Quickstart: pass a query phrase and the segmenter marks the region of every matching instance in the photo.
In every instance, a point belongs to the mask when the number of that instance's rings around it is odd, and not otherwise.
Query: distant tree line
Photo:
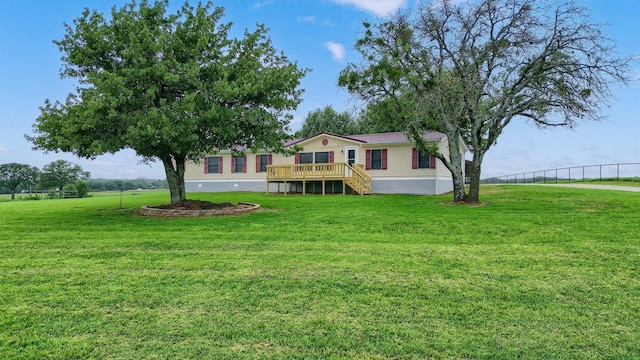
[[[90,191],[110,191],[144,189],[164,189],[168,188],[167,180],[150,180],[146,179],[126,180],[96,179],[90,179],[90,173],[85,171],[78,165],[62,160],[58,160],[44,166],[41,170],[36,167],[25,164],[9,163],[0,165],[0,193],[10,193],[13,201],[17,192],[29,192],[49,190],[55,193],[72,192],[78,197],[86,197]]]
[[[125,191],[143,189],[168,189],[168,184],[166,180],[153,180],[141,178],[139,179],[115,179],[94,179],[88,180],[89,187],[92,192],[107,191]]]

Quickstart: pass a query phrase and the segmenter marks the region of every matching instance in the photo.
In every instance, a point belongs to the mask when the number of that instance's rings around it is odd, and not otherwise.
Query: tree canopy
[[[44,166],[43,167],[39,184],[39,187],[45,189],[55,188],[62,190],[67,185],[76,183],[76,182],[89,179],[90,173],[83,170],[81,166],[69,162],[64,160],[56,160]]]
[[[301,128],[296,132],[295,137],[302,138],[311,136],[321,132],[328,132],[341,135],[351,135],[359,133],[358,123],[353,119],[349,112],[345,112],[337,113],[331,106],[327,106],[322,109],[317,109],[308,113]]]
[[[295,109],[301,100],[300,80],[306,72],[274,49],[263,25],[258,25],[253,32],[246,31],[241,39],[229,39],[230,23],[220,23],[224,10],[209,3],[192,6],[186,3],[174,14],[167,14],[168,0],[163,0],[150,4],[145,0],[138,4],[134,1],[120,8],[112,7],[110,19],[97,12],[86,9],[71,25],[65,24],[66,32],[62,40],[53,41],[63,54],[61,76],[78,80],[79,87],[63,103],[46,101],[34,126],[35,136],[27,136],[37,150],[71,152],[81,157],[92,158],[105,153],[113,153],[129,147],[146,161],[162,160],[171,192],[171,201],[176,202],[185,198],[184,165],[187,160],[201,161],[205,154],[224,149],[267,149],[274,152],[287,152],[282,145],[288,137],[289,111]]]
[[[392,132],[403,132],[406,124],[402,121],[402,117],[397,112],[397,107],[394,101],[388,99],[384,99],[377,102],[367,103],[369,104],[354,117],[349,111],[338,112],[329,106],[309,112],[301,128],[295,133],[295,137],[300,138],[309,137],[321,132],[328,132],[341,135],[366,134]]]
[[[11,191],[11,200],[15,199],[15,192],[18,187],[28,185],[35,185],[38,179],[39,172],[38,168],[25,164],[11,163],[0,165],[0,188],[5,187]]]
[[[485,153],[494,145],[505,127],[514,119],[528,120],[540,127],[557,126],[573,127],[583,119],[601,119],[600,110],[610,97],[610,82],[627,82],[630,58],[620,58],[615,52],[613,42],[604,35],[602,26],[591,19],[587,9],[569,1],[501,0],[484,0],[462,3],[449,0],[428,2],[412,11],[396,14],[391,20],[376,24],[364,23],[364,37],[357,42],[356,48],[363,56],[363,64],[350,64],[340,75],[339,84],[360,98],[372,102],[389,101],[404,124],[404,131],[411,136],[422,149],[439,158],[453,174],[454,201],[478,202],[481,164]],[[443,154],[421,142],[422,134],[430,129],[447,134],[449,154]],[[473,154],[469,193],[464,188],[463,163],[459,151],[460,139],[464,140]]]

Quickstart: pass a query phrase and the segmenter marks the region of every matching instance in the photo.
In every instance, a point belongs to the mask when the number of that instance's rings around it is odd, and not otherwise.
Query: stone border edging
[[[220,209],[198,210],[189,210],[167,209],[156,208],[146,205],[140,209],[140,215],[156,217],[192,217],[207,216],[240,214],[256,210],[261,207],[259,204],[255,204],[241,202],[229,209]]]

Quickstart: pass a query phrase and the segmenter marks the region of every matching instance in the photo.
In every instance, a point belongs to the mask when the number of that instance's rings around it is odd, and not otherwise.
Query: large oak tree
[[[184,167],[187,160],[200,161],[207,154],[222,149],[266,149],[276,152],[285,152],[284,140],[288,138],[288,125],[291,119],[290,111],[298,106],[302,91],[297,88],[307,70],[299,68],[273,47],[266,28],[259,24],[254,32],[245,31],[241,39],[229,38],[230,23],[222,24],[223,9],[209,3],[192,6],[186,3],[174,14],[167,14],[168,0],[151,3],[144,0],[137,5],[135,1],[120,8],[113,7],[108,20],[103,14],[86,9],[71,25],[65,24],[66,32],[62,40],[54,41],[63,54],[61,76],[77,80],[79,86],[63,103],[46,101],[34,126],[35,136],[27,136],[37,150],[71,152],[81,157],[90,158],[128,148],[132,149],[146,161],[161,160],[164,166],[173,204],[185,198]]]
[[[620,58],[614,51],[613,42],[604,35],[602,26],[591,19],[587,9],[569,1],[505,0],[482,0],[466,2],[436,0],[418,7],[413,11],[399,13],[387,21],[376,24],[364,23],[364,35],[355,46],[363,57],[363,63],[349,65],[342,73],[338,83],[367,102],[383,102],[385,109],[403,122],[405,130],[422,149],[438,157],[453,174],[454,201],[478,202],[481,166],[484,155],[496,142],[505,127],[513,120],[528,120],[541,127],[556,126],[574,127],[581,119],[601,119],[600,109],[609,99],[611,82],[627,82],[630,58]],[[421,142],[422,134],[430,129],[447,134],[449,153],[443,154]],[[473,153],[469,191],[465,191],[461,156],[458,150],[462,138]]]

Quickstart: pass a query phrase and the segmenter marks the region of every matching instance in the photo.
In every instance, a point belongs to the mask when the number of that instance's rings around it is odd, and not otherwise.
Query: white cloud
[[[254,10],[259,9],[259,8],[273,4],[275,2],[272,0],[266,0],[268,1],[264,1],[257,3],[255,3],[251,8]]]
[[[345,49],[343,45],[332,41],[329,41],[324,44],[327,48],[332,54],[332,58],[337,61],[341,61],[344,59],[345,55]]]
[[[363,10],[368,11],[378,16],[386,16],[396,11],[400,8],[406,4],[406,0],[332,0],[339,4],[343,4],[352,5],[358,8]]]
[[[297,19],[298,22],[315,22],[316,19],[315,16],[299,16]]]
[[[0,146],[0,152],[5,152],[9,151],[8,149],[1,145]]]

